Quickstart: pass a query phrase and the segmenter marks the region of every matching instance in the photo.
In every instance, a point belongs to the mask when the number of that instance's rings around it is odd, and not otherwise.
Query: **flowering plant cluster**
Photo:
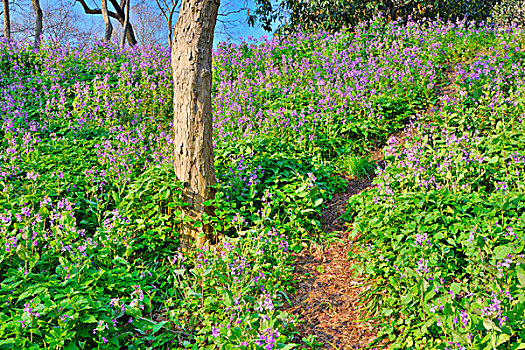
[[[354,256],[362,263],[360,270],[372,276],[388,296],[380,299],[375,295],[365,293],[364,298],[372,309],[386,319],[380,333],[394,342],[394,348],[417,347],[448,349],[494,349],[515,348],[525,342],[525,254],[524,188],[525,154],[522,117],[524,108],[522,96],[525,90],[522,74],[525,63],[520,47],[524,32],[520,29],[513,28],[495,35],[499,42],[468,64],[456,65],[458,94],[442,98],[431,115],[421,115],[408,127],[403,140],[391,138],[384,150],[388,162],[385,169],[378,169],[375,182],[378,186],[350,204],[348,215],[355,217],[354,234],[360,236],[362,250]]]
[[[359,157],[386,142],[390,134],[403,129],[407,121],[437,101],[435,89],[444,79],[445,62],[469,60],[482,48],[492,45],[498,49],[516,46],[512,32],[500,35],[490,28],[457,23],[400,24],[379,18],[357,25],[354,32],[324,33],[296,33],[287,37],[253,39],[238,45],[223,42],[215,51],[213,76],[214,142],[218,182],[215,204],[217,216],[203,219],[213,226],[219,238],[217,246],[186,253],[178,250],[182,184],[173,176],[172,89],[168,49],[157,47],[118,48],[115,43],[98,43],[86,48],[45,46],[34,51],[29,44],[0,42],[0,348],[90,349],[95,348],[291,349],[294,345],[294,319],[279,309],[293,287],[290,251],[300,249],[300,241],[320,232],[319,211],[324,200],[345,184],[334,173],[342,157]],[[486,159],[485,135],[460,134],[445,127],[450,124],[433,127],[455,147],[439,173],[422,172],[412,163],[434,146],[421,140],[418,151],[399,156],[400,173],[388,168],[376,199],[379,204],[387,195],[425,184],[437,191],[461,191],[466,180],[456,186],[451,177],[464,171],[453,165],[460,158],[471,167],[462,177],[472,179],[481,168],[485,171],[476,183],[501,200],[497,204],[512,214],[498,219],[499,230],[476,226],[469,254],[498,245],[498,254],[483,253],[482,267],[497,262],[496,269],[514,282],[519,251],[514,247],[521,236],[518,200],[511,196],[523,186],[515,183],[523,154],[512,150],[494,161]],[[461,73],[465,86],[464,101],[449,107],[472,106],[472,97],[481,91],[487,99],[506,99],[505,108],[514,108],[508,97],[522,90],[506,90],[505,80],[520,81],[518,72],[512,78],[500,72],[501,88],[488,93],[475,82],[478,76],[488,76],[483,64]],[[508,312],[520,297],[515,291],[504,284],[478,306],[499,330],[517,322]],[[437,238],[427,231],[418,231],[415,246],[421,251],[412,267],[414,277],[430,273],[440,255],[432,252]],[[461,325],[475,327],[470,307],[446,306],[446,298],[434,298],[436,319],[447,322],[443,313],[453,308]],[[487,106],[484,116],[491,123],[504,110]],[[430,276],[447,288],[449,275]],[[496,128],[517,124],[512,117]],[[473,144],[477,149],[467,154],[463,148]],[[461,295],[463,286],[454,287],[455,296]],[[387,208],[402,209],[395,200]],[[407,147],[393,148],[391,157]],[[500,63],[518,56],[498,57]],[[460,122],[461,131],[474,127]],[[434,167],[437,159],[420,165]]]

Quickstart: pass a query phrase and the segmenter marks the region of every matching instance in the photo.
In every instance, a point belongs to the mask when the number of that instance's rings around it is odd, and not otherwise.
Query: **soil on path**
[[[346,210],[347,201],[350,197],[370,188],[372,184],[367,180],[349,180],[347,192],[335,194],[333,198],[326,206],[322,213],[322,221],[325,232],[334,234],[336,239],[325,247],[311,247],[295,255],[295,266],[294,277],[297,282],[297,292],[290,298],[291,306],[286,310],[300,317],[300,322],[296,330],[298,334],[295,340],[299,344],[303,338],[315,336],[317,342],[323,344],[323,349],[361,349],[369,345],[376,337],[377,329],[363,321],[364,315],[364,308],[358,304],[357,295],[369,287],[363,277],[355,277],[352,268],[353,261],[348,260],[349,253],[354,247],[348,228],[340,218]]]
[[[346,210],[348,199],[372,187],[369,180],[348,179],[347,191],[335,195],[322,211],[322,222],[324,231],[336,238],[326,246],[313,246],[295,255],[295,263],[294,278],[297,283],[297,292],[291,296],[290,303],[286,310],[298,316],[300,322],[297,327],[296,343],[303,343],[304,338],[315,336],[316,341],[322,345],[316,348],[342,350],[367,348],[377,337],[378,326],[368,322],[365,308],[359,304],[358,295],[371,286],[364,276],[353,276],[353,261],[349,260],[349,252],[355,249],[353,240],[349,235],[350,228],[340,218]],[[456,97],[458,90],[458,70],[467,64],[459,64],[446,70],[446,82],[435,89],[440,99],[435,108],[427,110],[426,114],[431,117],[443,107],[444,101]],[[381,149],[370,154],[371,159],[377,161],[379,166],[384,167]],[[392,136],[399,142],[406,138],[413,130],[405,130]],[[384,347],[384,342],[379,348]]]

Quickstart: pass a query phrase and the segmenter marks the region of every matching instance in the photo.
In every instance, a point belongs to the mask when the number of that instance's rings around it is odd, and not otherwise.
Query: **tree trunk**
[[[118,3],[114,0],[110,0],[111,4],[115,7],[115,12],[111,11],[107,11],[109,17],[115,18],[120,23],[124,26],[125,15],[122,9]],[[128,28],[126,36],[127,40],[130,45],[135,45],[137,42],[134,33],[133,27],[131,23],[128,23],[127,29]],[[81,5],[83,7],[86,14],[102,14],[102,9],[92,9],[86,4],[85,0],[77,0]]]
[[[10,19],[9,4],[9,0],[3,0],[4,20],[4,36],[5,40],[10,41],[11,41],[11,34]]]
[[[131,0],[126,0],[124,5],[125,7],[125,17],[123,27],[123,32],[121,44],[121,48],[123,48],[125,44],[126,37],[128,32],[129,22],[129,18],[130,4]]]
[[[173,47],[173,28],[172,21],[170,17],[170,20],[168,22],[168,38],[169,48],[172,49]]]
[[[390,15],[390,19],[391,21],[395,21],[396,19],[396,11],[395,6],[392,0],[386,0],[385,4],[388,10],[388,14]]]
[[[111,37],[113,29],[111,21],[108,15],[107,4],[107,0],[102,0],[101,3],[101,10],[103,18],[105,25],[105,30],[104,41],[108,42],[109,41],[111,40]]]
[[[129,45],[133,46],[137,44],[137,41],[134,32],[132,24],[128,21],[128,23],[126,26],[127,30],[126,31],[126,38]]]
[[[195,220],[199,220],[203,213],[214,216],[214,207],[202,204],[206,201],[214,198],[216,189],[212,188],[216,183],[212,138],[212,105],[211,96],[212,74],[212,50],[214,29],[220,0],[183,0],[179,16],[175,25],[171,60],[173,72],[174,86],[174,166],[176,175],[179,180],[185,183],[184,194],[184,199],[189,205],[184,208],[183,216]],[[181,247],[186,248],[197,245],[202,246],[207,240],[212,238],[212,228],[208,226],[194,228],[192,224],[183,221],[181,228]]]
[[[39,0],[32,0],[32,4],[35,15],[35,33],[34,48],[39,48],[41,39],[43,25],[42,24],[42,19],[43,15]]]

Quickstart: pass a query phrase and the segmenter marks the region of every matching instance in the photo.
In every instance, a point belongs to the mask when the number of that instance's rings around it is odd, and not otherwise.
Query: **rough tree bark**
[[[121,25],[124,25],[125,15],[123,11],[121,6],[114,0],[110,0],[110,1],[114,8],[116,12],[108,11],[108,16],[117,19]],[[128,29],[126,35],[127,42],[131,45],[136,45],[137,42],[131,22],[127,26]],[[86,4],[85,0],[77,0],[82,6],[86,14],[102,14],[101,9],[92,9]]]
[[[32,0],[32,4],[35,15],[35,31],[34,48],[39,48],[40,46],[42,31],[43,26],[42,19],[43,15],[39,0]]]
[[[8,41],[12,40],[11,39],[11,35],[10,18],[9,4],[9,0],[3,0],[4,21],[4,39]]]
[[[107,4],[107,0],[101,0],[101,11],[105,25],[105,30],[104,41],[110,41],[113,29],[111,21],[108,15]]]
[[[215,190],[212,186],[216,184],[212,138],[212,103],[211,98],[212,76],[212,53],[213,37],[220,0],[184,0],[181,5],[180,13],[175,26],[171,60],[173,73],[174,85],[174,165],[177,178],[185,183],[184,194],[184,201],[190,205],[184,208],[184,216],[199,221],[203,213],[214,215],[214,207],[202,204],[206,201],[214,198]],[[186,248],[197,245],[202,246],[207,240],[212,238],[212,228],[208,226],[194,228],[192,224],[183,222],[181,228],[181,247]]]
[[[121,44],[121,48],[123,48],[124,47],[127,33],[129,24],[129,18],[130,4],[131,0],[125,0],[124,7],[125,5],[125,18],[123,26],[123,32]]]

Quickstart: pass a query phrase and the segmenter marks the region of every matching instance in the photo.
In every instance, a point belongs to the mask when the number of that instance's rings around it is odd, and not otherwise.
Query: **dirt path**
[[[348,199],[372,187],[371,181],[365,180],[349,180],[346,192],[335,195],[322,211],[323,230],[327,233],[333,234],[337,238],[325,247],[312,247],[295,255],[295,266],[294,277],[297,282],[297,291],[290,299],[291,305],[285,310],[298,316],[300,321],[296,330],[300,334],[294,339],[296,343],[303,343],[306,338],[311,346],[315,344],[314,339],[319,345],[315,349],[332,349],[341,350],[365,348],[376,339],[378,328],[366,320],[364,307],[358,304],[358,295],[371,286],[364,276],[354,277],[352,269],[353,261],[348,260],[349,252],[355,249],[353,240],[349,236],[349,229],[339,217],[346,211]],[[463,68],[465,64],[459,64],[446,71],[447,77],[444,84],[436,88],[436,93],[443,99],[453,98],[458,92],[457,77],[459,68]],[[371,158],[377,161],[383,168],[382,153],[379,149],[371,154]],[[391,135],[400,141],[406,137],[410,130]],[[444,101],[440,100],[435,107],[438,111],[443,107]],[[429,116],[433,116],[436,110],[430,109],[425,113]]]
[[[339,218],[346,210],[347,201],[350,197],[370,188],[372,184],[367,180],[351,180],[345,193],[336,194],[326,206],[322,214],[323,226],[326,233],[336,233],[337,239],[326,247],[313,247],[295,255],[295,267],[294,276],[297,282],[297,291],[291,298],[291,306],[286,310],[298,316],[301,321],[297,328],[299,335],[295,341],[299,342],[304,338],[315,336],[318,343],[324,344],[324,349],[358,349],[366,347],[376,336],[375,328],[366,323],[362,323],[363,313],[363,307],[357,304],[357,295],[367,288],[365,280],[361,277],[354,277],[352,271],[352,261],[348,261],[348,252],[353,249],[353,241],[348,235],[348,229]]]

